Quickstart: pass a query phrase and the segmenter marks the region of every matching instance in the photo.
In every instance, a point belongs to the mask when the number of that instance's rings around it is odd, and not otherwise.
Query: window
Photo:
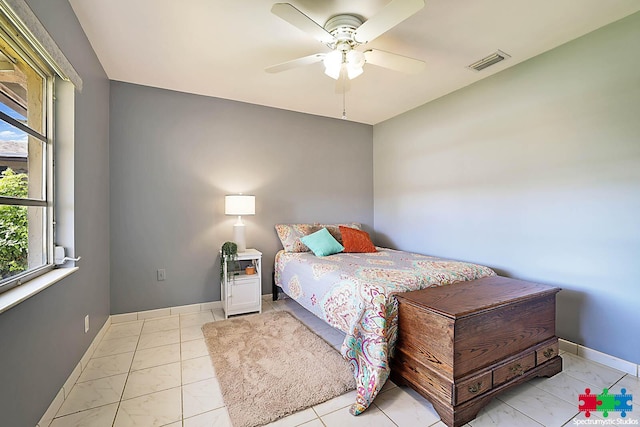
[[[53,88],[55,74],[48,64],[27,41],[5,16],[0,16],[0,293],[53,268],[53,128]]]

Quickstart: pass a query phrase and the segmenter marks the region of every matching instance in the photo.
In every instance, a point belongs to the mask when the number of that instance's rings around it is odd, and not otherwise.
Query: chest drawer
[[[559,345],[557,340],[544,346],[536,351],[536,364],[539,365],[556,356],[559,354]]]
[[[455,389],[456,391],[454,404],[459,404],[478,396],[488,391],[492,388],[492,374],[490,370],[488,372],[470,379],[462,381],[456,385]]]
[[[530,352],[523,356],[494,370],[493,375],[493,387],[509,381],[517,377],[521,376],[526,372],[536,366],[536,356],[534,352]]]

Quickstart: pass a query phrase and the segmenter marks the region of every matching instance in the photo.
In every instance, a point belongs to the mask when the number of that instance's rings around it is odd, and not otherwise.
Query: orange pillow
[[[339,226],[340,232],[341,234],[345,253],[365,253],[378,252],[372,242],[368,233],[364,231],[348,227]]]

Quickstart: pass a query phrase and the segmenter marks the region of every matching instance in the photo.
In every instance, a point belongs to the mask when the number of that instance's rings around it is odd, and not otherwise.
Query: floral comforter
[[[389,377],[389,360],[392,355],[397,336],[397,300],[391,296],[396,293],[416,290],[433,286],[440,286],[495,275],[494,271],[488,267],[377,247],[377,253],[342,253],[325,257],[317,257],[309,252],[298,253],[278,252],[275,259],[275,282],[285,293],[326,322],[346,333],[341,351],[343,356],[352,365],[357,389],[356,403],[351,407],[351,413],[357,415],[364,411],[371,403]]]

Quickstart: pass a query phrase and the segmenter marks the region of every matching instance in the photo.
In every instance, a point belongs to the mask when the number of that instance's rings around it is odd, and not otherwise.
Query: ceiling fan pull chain
[[[346,91],[343,91],[343,106],[342,119],[345,120],[347,119],[346,110]]]

